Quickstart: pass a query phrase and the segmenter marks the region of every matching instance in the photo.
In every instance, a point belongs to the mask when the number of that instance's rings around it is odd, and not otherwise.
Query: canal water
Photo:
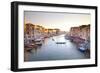
[[[64,35],[58,35],[60,36],[56,36],[45,39],[43,44],[37,48],[32,48],[32,50],[30,52],[26,51],[24,53],[24,61],[40,61],[55,60],[70,60],[73,59],[71,60],[76,59],[86,59],[89,57],[86,57],[84,53],[80,52],[77,47],[76,44],[72,43],[70,40],[66,39],[65,39]],[[64,44],[55,44],[58,42],[64,42]]]

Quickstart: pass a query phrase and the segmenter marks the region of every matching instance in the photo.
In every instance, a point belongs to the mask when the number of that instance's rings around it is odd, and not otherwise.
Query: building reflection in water
[[[31,55],[32,54],[36,54],[39,50],[40,49],[39,46],[36,48],[31,48],[32,49],[30,50],[25,50],[24,53],[24,61],[28,61]],[[30,49],[30,48],[24,48],[26,49]]]
[[[33,48],[24,48],[24,61],[28,61],[31,55],[34,55],[42,49],[41,47],[43,46],[41,45],[42,46],[37,45],[37,47]],[[45,45],[46,45],[48,41],[47,42],[47,37],[43,42],[42,44]]]
[[[25,48],[24,53],[24,61],[27,62],[36,61],[40,61],[55,60],[63,60],[67,59],[65,60],[80,59],[89,59],[90,58],[90,53],[84,53],[79,51],[76,44],[70,41],[71,40],[66,40],[64,36],[65,35],[58,35],[60,36],[49,37],[51,38],[46,38],[43,42],[41,46],[38,46],[34,48]],[[56,44],[56,42],[67,42],[64,44]],[[88,54],[89,56],[87,56]]]

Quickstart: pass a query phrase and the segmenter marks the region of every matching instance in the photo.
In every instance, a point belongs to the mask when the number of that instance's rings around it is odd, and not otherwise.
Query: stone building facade
[[[70,32],[70,36],[78,37],[84,39],[84,40],[88,40],[90,37],[90,24],[86,25],[84,25],[77,27],[71,27]]]

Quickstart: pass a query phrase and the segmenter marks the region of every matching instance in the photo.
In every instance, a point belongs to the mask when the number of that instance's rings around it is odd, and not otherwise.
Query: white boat
[[[35,42],[36,45],[40,45],[41,46],[43,42],[43,40],[41,39],[36,39]]]

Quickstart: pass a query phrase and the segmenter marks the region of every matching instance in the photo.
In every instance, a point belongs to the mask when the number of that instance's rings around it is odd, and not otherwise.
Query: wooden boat
[[[66,44],[66,42],[56,42],[56,44]]]
[[[38,46],[35,44],[25,44],[25,46],[23,47],[28,48],[36,48]]]

